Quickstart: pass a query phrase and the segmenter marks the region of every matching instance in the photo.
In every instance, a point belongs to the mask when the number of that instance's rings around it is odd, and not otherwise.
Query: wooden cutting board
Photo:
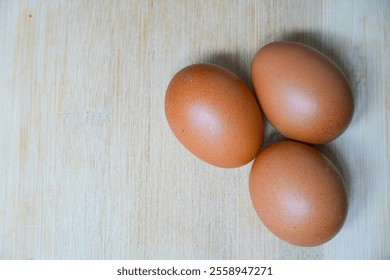
[[[390,66],[389,53],[390,1],[111,1],[19,1],[4,0],[0,4],[0,259],[390,259],[390,146]],[[349,77],[355,98],[355,115],[349,128],[341,137],[320,149],[340,168],[347,184],[349,212],[345,225],[336,237],[324,245],[311,248],[294,247],[276,238],[261,224],[252,207],[248,192],[248,176],[251,164],[237,169],[221,169],[205,164],[190,154],[174,137],[165,120],[164,105],[165,90],[172,76],[185,65],[201,62],[215,63],[234,71],[250,85],[250,63],[257,49],[274,40],[292,40],[307,43],[331,57]],[[281,137],[268,125],[266,131],[266,145]]]

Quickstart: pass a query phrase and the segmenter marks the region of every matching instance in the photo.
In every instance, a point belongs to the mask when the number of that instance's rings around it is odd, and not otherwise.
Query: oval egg
[[[328,58],[316,50],[304,44],[293,42],[274,42],[265,46],[258,51],[253,60],[251,68],[251,74],[255,91],[262,109],[269,122],[280,132],[285,136],[292,139],[313,144],[323,144],[333,140],[343,133],[348,126],[353,116],[353,100],[350,87],[346,78],[339,68]]]
[[[221,167],[229,168],[242,166],[253,160],[260,150],[263,139],[263,122],[261,113],[255,97],[244,82],[236,75],[224,68],[213,64],[193,64],[179,71],[172,79],[167,89],[165,100],[165,111],[169,126],[179,141],[193,154],[207,163]]]
[[[259,154],[254,162],[250,174],[249,185],[252,202],[257,214],[263,223],[270,231],[283,240],[298,246],[315,246],[323,244],[335,236],[342,226],[346,218],[348,205],[344,182],[339,172],[330,160],[321,153],[308,145],[292,141],[281,141],[270,145]]]

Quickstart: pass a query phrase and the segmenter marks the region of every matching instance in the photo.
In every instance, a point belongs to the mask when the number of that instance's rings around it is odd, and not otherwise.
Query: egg
[[[341,175],[332,162],[319,151],[305,144],[293,141],[280,141],[266,147],[256,158],[251,168],[249,182],[250,196],[257,214],[265,226],[276,236],[285,241],[298,246],[318,246],[328,241],[338,233],[346,218],[348,205],[344,181]]]
[[[254,88],[262,110],[269,122],[281,133],[288,138],[312,144],[322,144],[332,141],[342,134],[350,123],[353,115],[353,99],[351,89],[345,76],[335,63],[318,51],[307,45],[295,42],[272,42],[259,50],[252,61],[251,72]]]
[[[263,141],[263,123],[261,111],[254,95],[243,81],[234,73],[220,66],[212,64],[195,64],[186,67],[174,75],[167,88],[165,99],[165,112],[168,123],[176,138],[195,156],[208,163],[219,167],[230,168],[242,166],[252,161],[259,152]]]

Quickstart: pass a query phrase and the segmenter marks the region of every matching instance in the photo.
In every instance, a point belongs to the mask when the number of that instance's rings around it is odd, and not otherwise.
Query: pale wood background
[[[390,149],[388,144],[390,139],[390,1],[49,1],[24,1],[0,0],[0,259],[390,259]],[[348,75],[354,91],[356,105],[354,118],[348,130],[338,139],[322,149],[340,168],[347,183],[350,206],[347,220],[342,230],[334,239],[322,246],[311,248],[294,247],[279,240],[263,227],[252,208],[248,192],[248,176],[251,164],[238,169],[221,169],[205,164],[186,151],[173,136],[165,120],[164,101],[165,90],[172,76],[185,65],[201,62],[217,63],[237,73],[248,83],[251,59],[259,48],[268,42],[287,39],[304,42],[322,51],[336,61]],[[267,125],[267,144],[281,137]]]

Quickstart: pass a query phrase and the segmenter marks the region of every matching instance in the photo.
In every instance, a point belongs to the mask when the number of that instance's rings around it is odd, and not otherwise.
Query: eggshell
[[[300,246],[316,246],[326,242],[336,235],[341,228],[346,218],[348,205],[344,182],[339,172],[331,161],[321,153],[308,145],[292,141],[281,141],[273,144],[264,149],[257,157],[251,169],[249,182],[251,199],[258,215],[266,227],[278,237],[292,244]]]
[[[177,138],[186,148],[196,156],[206,162],[216,166],[228,168],[242,166],[253,160],[260,150],[263,140],[263,122],[261,112],[255,97],[245,83],[236,75],[224,68],[213,64],[195,64],[180,70],[172,79],[167,89],[165,100],[165,112],[170,127]]]
[[[270,123],[286,137],[304,142],[316,144],[323,144],[333,140],[343,133],[351,121],[353,114],[353,99],[350,87],[346,78],[339,68],[328,58],[318,51],[304,44],[293,42],[273,42],[260,49],[253,59],[251,70],[251,74],[256,94],[263,112]]]

